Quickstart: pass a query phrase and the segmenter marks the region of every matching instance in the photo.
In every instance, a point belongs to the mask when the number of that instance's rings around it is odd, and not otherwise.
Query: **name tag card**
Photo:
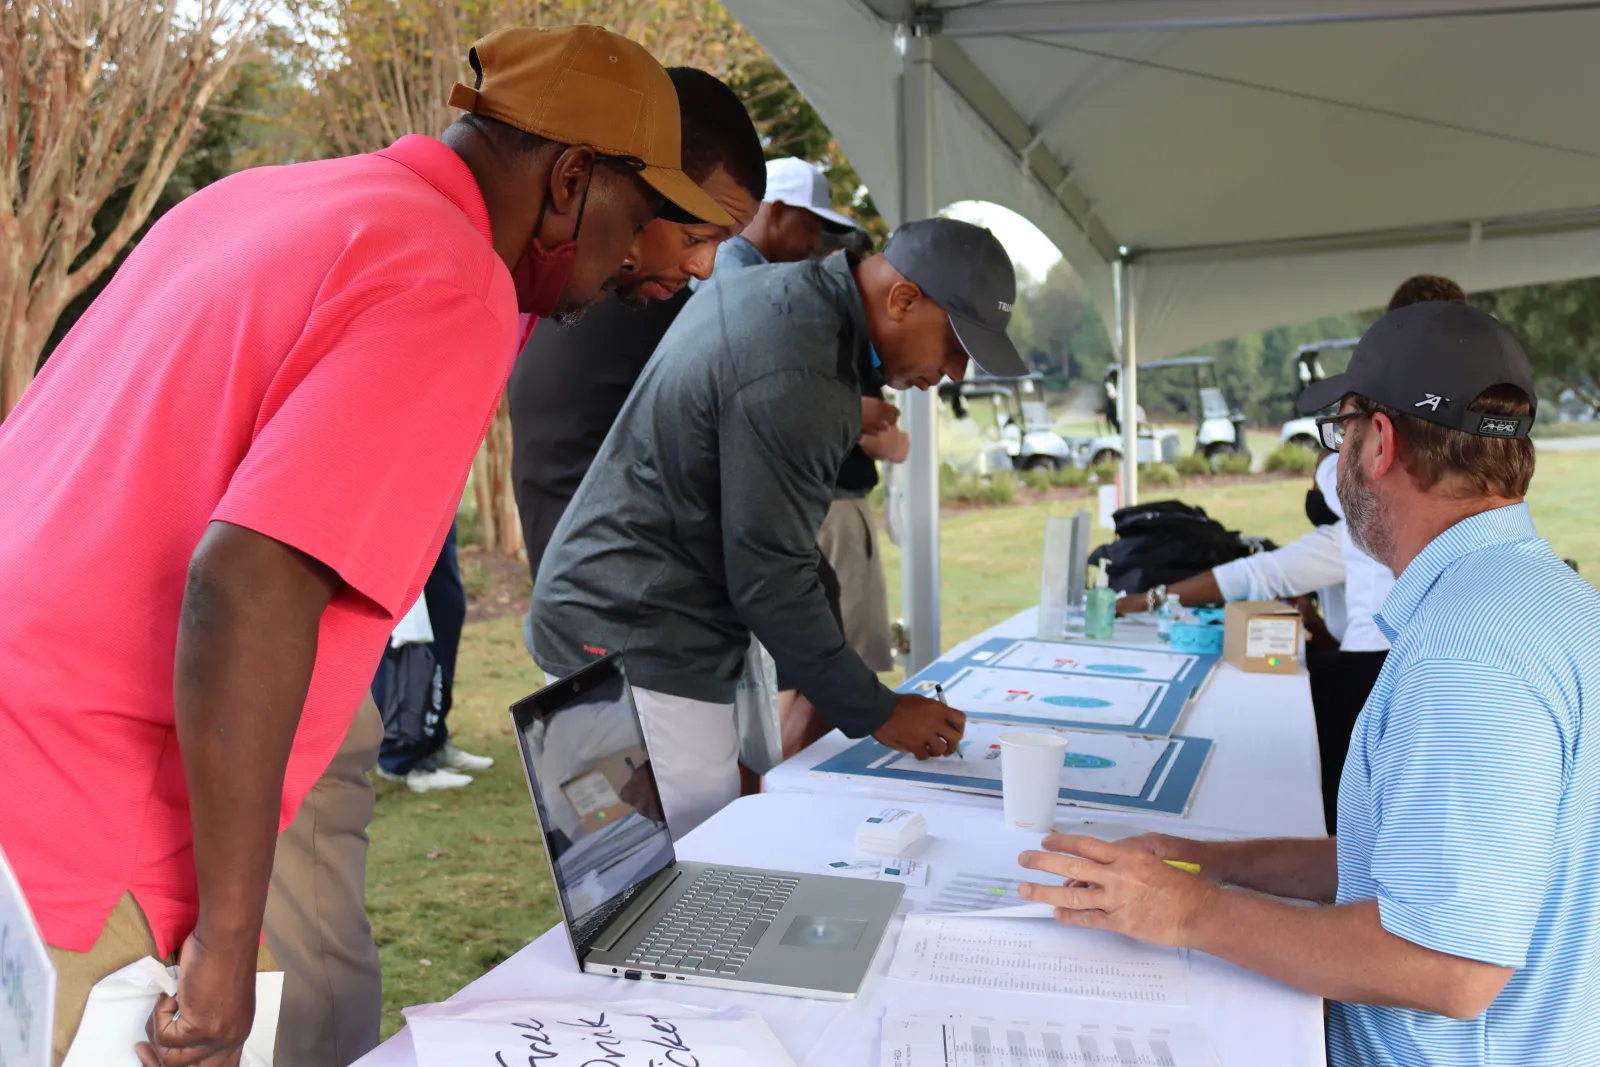
[[[48,1067],[51,1063],[56,976],[44,943],[14,875],[0,851],[0,1065],[7,1067]]]

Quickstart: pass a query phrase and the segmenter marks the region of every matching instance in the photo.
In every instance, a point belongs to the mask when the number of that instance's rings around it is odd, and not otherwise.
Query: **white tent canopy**
[[[1399,279],[1421,271],[1443,273],[1476,290],[1600,273],[1600,66],[1592,58],[1600,32],[1600,0],[951,0],[923,7],[897,0],[725,0],[817,108],[893,224],[962,200],[994,201],[1027,217],[1057,244],[1112,322],[1125,360],[1157,358],[1240,333],[1383,304]],[[906,593],[915,667],[937,655],[937,484],[931,401],[909,404],[913,525],[906,553]],[[1134,497],[1133,448],[1127,447],[1125,489]],[[1126,372],[1123,402],[1136,404],[1136,375]]]

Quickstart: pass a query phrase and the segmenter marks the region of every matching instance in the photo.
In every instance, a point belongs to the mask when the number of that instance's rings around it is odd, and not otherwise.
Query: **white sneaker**
[[[457,771],[485,771],[491,768],[495,762],[493,758],[469,753],[458,748],[450,742],[446,742],[436,754],[435,759],[439,767]]]
[[[472,784],[473,780],[470,776],[443,769],[415,769],[402,776],[378,769],[379,776],[389,781],[404,782],[411,791],[421,793],[436,790],[461,788]]]

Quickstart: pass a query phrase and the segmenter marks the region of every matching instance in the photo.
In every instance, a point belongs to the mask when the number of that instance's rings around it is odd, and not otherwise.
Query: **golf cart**
[[[1293,398],[1295,402],[1308,386],[1329,376],[1323,362],[1323,353],[1344,352],[1354,348],[1360,338],[1349,338],[1305,344],[1296,349]],[[1293,418],[1282,425],[1280,436],[1280,445],[1296,445],[1315,452],[1319,447],[1318,433],[1315,424],[1316,415]],[[1342,371],[1342,366],[1335,373]]]
[[[1195,453],[1214,460],[1233,452],[1248,455],[1244,416],[1230,405],[1217,383],[1212,357],[1185,357],[1139,365],[1141,386],[1149,372],[1175,371],[1180,379],[1177,391],[1170,387],[1155,390],[1181,414],[1198,411]],[[1101,413],[1113,432],[1108,438],[1097,439],[1093,463],[1100,463],[1121,458],[1120,365],[1108,366],[1103,382],[1104,401]],[[1173,462],[1180,449],[1178,433],[1175,429],[1148,428],[1143,417],[1144,406],[1140,405],[1140,462]],[[1151,454],[1147,456],[1142,441],[1152,439]]]
[[[939,387],[939,396],[950,404],[957,419],[973,417],[996,435],[1015,468],[1020,470],[1053,469],[1067,465],[1084,466],[1082,441],[1069,442],[1053,429],[1053,422],[1044,398],[1043,378],[1037,374],[1021,378],[1007,379],[980,377],[960,382],[946,382]],[[987,417],[992,411],[993,425],[989,427]],[[977,418],[979,411],[986,417]]]
[[[1223,392],[1216,374],[1214,357],[1186,357],[1142,363],[1139,367],[1141,389],[1149,388],[1152,394],[1163,399],[1180,415],[1193,415],[1197,423],[1195,453],[1214,460],[1230,453],[1249,454],[1244,414],[1232,405]],[[1121,369],[1114,365],[1107,371],[1107,386],[1115,388]]]

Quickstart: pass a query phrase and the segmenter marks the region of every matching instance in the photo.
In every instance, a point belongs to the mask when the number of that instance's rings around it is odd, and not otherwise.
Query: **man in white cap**
[[[786,157],[767,161],[767,189],[758,213],[741,234],[723,243],[716,255],[716,270],[772,263],[796,262],[812,257],[820,248],[825,233],[840,236],[860,228],[856,222],[833,208],[831,191],[825,175],[808,161],[794,157]]]

